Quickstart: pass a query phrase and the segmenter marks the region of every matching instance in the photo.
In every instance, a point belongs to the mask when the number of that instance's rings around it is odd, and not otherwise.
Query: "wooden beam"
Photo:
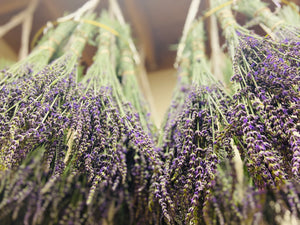
[[[157,65],[156,60],[155,49],[154,42],[150,27],[147,21],[148,19],[144,16],[145,14],[142,9],[138,5],[137,1],[133,0],[125,0],[125,5],[129,14],[131,23],[132,23],[136,30],[139,39],[142,45],[144,51],[146,62],[148,63],[149,67],[154,69]]]
[[[0,11],[0,15],[7,14],[13,11],[18,10],[21,8],[25,7],[29,2],[29,0],[16,0],[12,1],[10,0],[6,0],[8,1],[4,1],[4,3],[1,3]]]

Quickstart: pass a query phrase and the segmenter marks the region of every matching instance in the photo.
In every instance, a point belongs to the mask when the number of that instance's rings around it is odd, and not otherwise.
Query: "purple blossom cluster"
[[[26,159],[21,166],[19,170],[7,170],[0,181],[1,185],[1,195],[0,214],[1,222],[5,224],[72,224],[76,225],[83,224],[105,224],[108,218],[104,217],[103,212],[109,213],[108,211],[111,206],[107,201],[109,193],[109,190],[102,192],[97,192],[94,197],[95,201],[88,206],[84,200],[88,198],[90,189],[87,178],[87,174],[83,173],[65,173],[54,178],[53,174],[45,169],[45,165],[49,162],[44,156],[46,150],[43,146],[33,151]]]
[[[300,209],[299,205],[300,197],[299,193],[300,183],[294,180],[287,183],[275,189],[257,189],[249,184],[249,181],[247,177],[243,179],[240,185],[236,174],[240,172],[235,169],[234,162],[229,160],[222,163],[216,174],[215,185],[211,193],[211,198],[207,205],[203,224],[274,224],[278,225],[283,224],[292,224],[296,222],[299,217]]]
[[[138,113],[134,113],[133,107],[129,104],[122,105],[120,109],[116,101],[111,88],[105,87],[97,91],[97,95],[94,94],[95,90],[88,91],[86,95],[87,101],[77,113],[77,127],[71,127],[76,131],[71,155],[76,155],[74,162],[74,169],[80,173],[84,172],[87,176],[89,185],[91,185],[88,197],[85,201],[87,205],[93,205],[95,201],[99,200],[95,197],[100,193],[106,192],[104,204],[108,205],[114,202],[115,206],[120,207],[121,203],[126,205],[127,209],[132,217],[137,222],[142,224],[145,219],[143,211],[147,210],[148,196],[147,191],[149,188],[151,175],[156,157],[153,151],[153,142],[146,132],[142,128]],[[98,212],[105,216],[107,208],[103,207],[104,212]],[[124,110],[124,115],[121,114],[121,110]]]
[[[240,85],[240,88],[234,96],[234,103],[232,107],[232,113],[229,120],[232,127],[232,134],[251,175],[254,179],[255,184],[260,188],[277,186],[292,178],[299,179],[299,162],[300,164],[299,151],[300,138],[299,131],[300,106],[299,83],[300,79],[299,72],[299,56],[300,42],[286,41],[281,43],[273,42],[269,40],[258,40],[253,37],[241,37],[241,43],[235,56],[234,67],[235,74],[232,80]]]
[[[24,59],[20,61],[6,69],[0,72],[0,90],[5,84],[14,82],[18,78],[24,76],[30,77],[42,70],[51,60],[51,59],[57,52],[61,44],[71,35],[74,30],[76,23],[73,21],[66,21],[61,23],[55,28],[49,28],[45,35],[41,39],[37,45],[29,55]]]
[[[147,191],[150,185],[151,172],[155,163],[150,163],[151,160],[158,159],[152,151],[153,145],[152,141],[142,128],[139,117],[130,104],[122,105],[121,109],[117,103],[111,87],[104,86],[97,90],[91,89],[85,90],[82,85],[75,83],[73,71],[68,77],[68,81],[64,78],[57,81],[52,70],[53,79],[45,86],[50,88],[49,92],[44,91],[42,99],[33,98],[43,110],[37,112],[36,108],[32,109],[32,114],[24,114],[23,121],[32,121],[27,116],[35,116],[35,120],[29,125],[29,129],[40,131],[26,137],[28,126],[19,126],[14,131],[15,135],[25,136],[23,142],[16,146],[14,153],[9,149],[3,149],[7,178],[9,185],[16,185],[12,192],[8,189],[1,190],[3,197],[0,201],[6,212],[0,216],[3,221],[9,221],[9,217],[16,221],[22,221],[26,224],[41,224],[44,219],[46,224],[59,220],[63,224],[97,224],[102,224],[104,220],[108,218],[110,205],[118,208],[113,212],[125,214],[124,210],[129,212],[135,223],[144,224],[147,219],[143,211],[147,211],[148,195]],[[29,188],[28,181],[32,189],[20,198],[10,199],[16,191],[25,191]],[[32,156],[35,163],[31,162],[26,165],[26,159],[30,158],[32,151],[41,154],[40,159]],[[25,207],[28,212],[24,215],[14,208],[15,204],[19,207]],[[3,139],[3,147],[14,141],[10,135],[10,139]],[[9,130],[0,133],[5,137],[14,128],[6,128]],[[60,210],[54,208],[59,204],[66,205]],[[15,160],[7,164],[7,158],[11,156]],[[51,218],[44,218],[48,211]],[[47,110],[48,103],[55,100]],[[22,109],[28,110],[28,105],[24,105]],[[70,195],[77,199],[71,202]],[[52,80],[56,80],[55,85],[51,86]],[[47,66],[45,69],[51,74],[50,70]],[[7,124],[11,125],[11,120],[7,120]],[[46,73],[40,73],[46,78]],[[119,110],[124,110],[123,116]],[[15,180],[9,180],[12,175]],[[21,175],[25,180],[19,180]],[[29,169],[23,170],[23,166]],[[38,170],[42,174],[36,174]],[[28,203],[32,208],[27,207]]]
[[[227,99],[224,93],[216,86],[208,87],[195,85],[191,87],[185,99],[181,113],[177,114],[175,119],[165,126],[163,139],[160,148],[164,154],[163,159],[163,167],[161,173],[156,176],[153,184],[153,200],[161,209],[166,222],[169,224],[188,224],[192,222],[196,224],[203,222],[204,212],[206,206],[210,200],[210,194],[215,184],[215,179],[217,168],[222,158],[232,157],[230,149],[231,149],[229,138],[223,137],[223,145],[218,144],[218,140],[222,133],[224,122],[218,110],[227,110]],[[221,105],[216,105],[218,101]]]
[[[140,116],[129,102],[123,100],[122,94],[115,82],[113,70],[103,48],[110,46],[103,46],[99,50],[94,64],[86,76],[90,78],[81,83],[77,82],[76,60],[78,56],[66,54],[49,65],[37,74],[20,77],[11,83],[7,83],[1,90],[1,146],[1,170],[0,208],[5,210],[0,215],[0,220],[9,223],[37,224],[104,224],[108,221],[124,217],[124,221],[118,221],[117,224],[145,224],[152,220],[148,206],[148,196],[152,171],[158,168],[160,159],[154,150],[154,142],[147,132],[143,130]],[[21,194],[14,198],[16,192]]]
[[[300,161],[299,90],[299,57],[300,43],[292,40],[286,40],[279,43],[240,35],[240,44],[235,55],[234,66],[235,75],[232,79],[240,87],[232,99],[224,92],[222,87],[211,79],[203,54],[203,46],[198,43],[201,39],[198,31],[190,32],[196,38],[186,47],[190,48],[188,65],[183,63],[177,87],[177,93],[174,97],[158,144],[139,97],[133,90],[124,98],[124,89],[134,89],[137,82],[126,77],[122,87],[116,75],[117,70],[128,72],[134,65],[125,63],[132,55],[125,51],[122,61],[113,60],[117,65],[110,62],[115,55],[109,53],[117,44],[107,31],[101,30],[98,39],[99,45],[93,64],[79,83],[77,68],[78,53],[85,47],[81,32],[75,32],[67,47],[72,49],[37,73],[31,67],[23,68],[22,76],[9,76],[15,79],[0,83],[0,221],[5,224],[188,224],[258,224],[263,223],[280,224],[288,212],[294,218],[300,218],[300,199],[299,168]],[[235,162],[235,147],[237,148],[247,171],[238,171]],[[82,24],[81,29],[91,29]]]
[[[74,76],[74,71],[70,74],[64,77],[62,72],[65,68],[65,60],[59,61],[53,65],[46,66],[44,70],[35,75],[24,76],[11,83],[4,85],[0,93],[0,115],[1,119],[0,126],[1,134],[0,132],[1,154],[1,164],[2,170],[18,166],[20,162],[24,159],[29,152],[43,143],[52,143],[54,139],[59,139],[64,133],[70,121],[66,113],[69,111],[72,100],[71,96],[76,96],[74,90],[75,85]]]

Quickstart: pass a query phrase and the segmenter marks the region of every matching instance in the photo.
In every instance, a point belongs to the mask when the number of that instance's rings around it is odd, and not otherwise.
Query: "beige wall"
[[[164,117],[164,115],[166,111],[170,104],[173,91],[174,88],[176,83],[176,72],[173,68],[168,70],[162,70],[155,72],[149,73],[148,75],[148,79],[150,84],[150,88],[152,93],[155,109],[155,113],[154,118],[156,124],[158,127],[161,123]]]
[[[4,40],[0,38],[0,59],[4,58],[5,59],[15,61],[17,61],[17,55],[11,48]]]

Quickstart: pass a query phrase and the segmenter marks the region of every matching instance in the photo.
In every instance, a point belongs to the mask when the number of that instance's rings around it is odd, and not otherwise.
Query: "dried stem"
[[[100,0],[89,0],[81,7],[73,13],[70,14],[66,16],[62,17],[57,20],[58,22],[62,22],[73,19],[75,20],[79,20],[79,18],[81,18],[83,14],[89,11],[93,11],[97,6],[99,4]]]
[[[188,32],[190,29],[191,25],[195,18],[199,8],[201,1],[202,0],[193,0],[190,6],[189,10],[185,23],[182,37],[178,46],[178,49],[176,58],[175,67],[178,67],[179,60],[181,59],[183,51],[185,46],[185,42],[187,37]]]
[[[140,81],[145,97],[149,103],[152,115],[155,117],[156,113],[156,111],[153,96],[150,88],[149,81],[144,68],[141,63],[141,59],[135,46],[133,41],[130,37],[128,40],[128,44],[133,56],[132,56],[137,66],[138,71],[138,75],[137,79]],[[126,26],[126,23],[119,5],[117,1],[115,0],[110,0],[109,2],[110,6],[110,10],[112,13],[117,19],[122,26]]]
[[[36,8],[39,0],[32,0],[28,8],[28,12],[29,12],[22,25],[22,32],[21,43],[21,47],[19,53],[19,60],[21,60],[25,58],[28,55],[29,49],[30,35],[32,27],[33,15]]]
[[[217,80],[224,82],[223,76],[222,69],[224,66],[224,60],[222,60],[224,55],[223,54],[222,50],[220,48],[218,31],[217,20],[215,15],[212,15],[210,18],[210,35],[211,53],[211,57],[213,68],[212,66],[212,71]]]

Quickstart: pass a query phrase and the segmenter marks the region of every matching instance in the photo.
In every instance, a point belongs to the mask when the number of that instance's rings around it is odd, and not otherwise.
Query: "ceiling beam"
[[[149,68],[151,69],[155,69],[157,67],[155,51],[155,46],[152,33],[149,25],[147,21],[148,20],[144,15],[143,9],[139,6],[138,1],[134,0],[125,0],[125,5],[127,9],[132,25],[134,26],[138,36],[138,38],[142,46],[145,55],[145,59]]]
[[[1,4],[0,11],[0,15],[7,14],[13,11],[19,10],[21,8],[25,7],[29,2],[29,0],[15,0],[13,1],[5,1],[2,3]]]

